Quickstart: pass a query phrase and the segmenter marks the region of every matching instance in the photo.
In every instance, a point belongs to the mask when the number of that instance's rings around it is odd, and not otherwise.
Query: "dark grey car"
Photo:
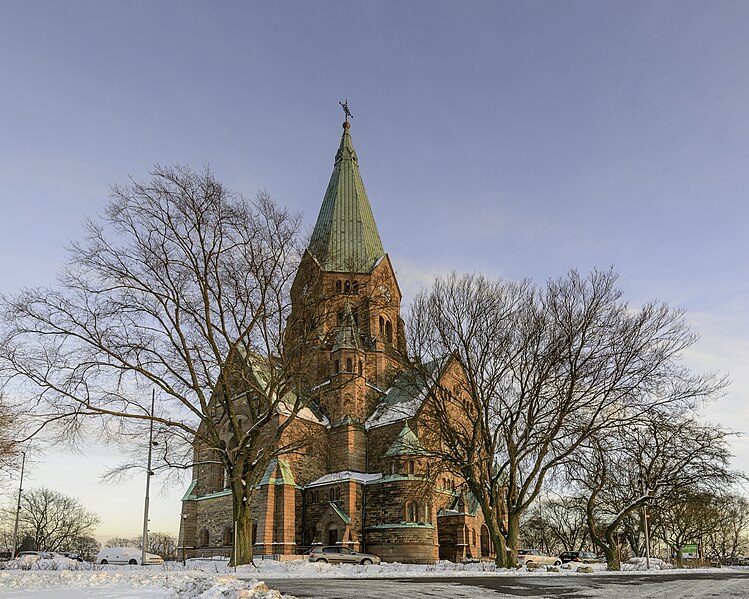
[[[363,553],[359,553],[343,546],[326,546],[313,548],[310,552],[309,557],[309,562],[345,563],[349,563],[366,565],[373,564],[378,564],[382,561],[377,556]]]

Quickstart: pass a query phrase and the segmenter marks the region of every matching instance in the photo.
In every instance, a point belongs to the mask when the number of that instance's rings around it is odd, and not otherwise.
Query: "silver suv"
[[[366,565],[375,564],[380,564],[381,560],[377,556],[363,553],[359,553],[343,546],[325,546],[323,547],[315,547],[310,552],[308,561],[312,562],[335,563],[349,563]]]

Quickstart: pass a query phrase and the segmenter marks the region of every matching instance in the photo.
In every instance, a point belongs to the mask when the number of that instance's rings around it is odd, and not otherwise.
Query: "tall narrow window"
[[[354,294],[358,294],[359,292],[359,286],[358,282],[353,282],[352,289],[352,293]]]
[[[388,319],[385,324],[385,330],[387,341],[391,344],[393,340],[393,336],[392,325],[391,323]]]
[[[340,365],[339,360],[335,360],[334,363],[334,374],[338,374],[340,371]]]
[[[409,522],[418,522],[419,508],[418,503],[414,501],[410,501],[406,503],[406,520]]]
[[[347,280],[344,285],[344,293],[348,294],[351,293],[351,282]]]
[[[383,317],[381,315],[379,318],[379,329],[381,334],[384,334],[385,328],[385,322]]]
[[[342,289],[342,284],[341,280],[337,280],[336,283],[336,291],[340,293]]]
[[[410,460],[408,464],[408,471],[409,475],[413,475],[415,472],[415,464],[413,460]]]
[[[351,358],[347,358],[346,361],[346,372],[352,372],[353,370],[352,360]]]

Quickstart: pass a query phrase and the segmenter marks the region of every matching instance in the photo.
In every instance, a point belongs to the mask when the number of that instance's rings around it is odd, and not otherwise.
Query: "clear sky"
[[[226,185],[249,196],[263,189],[314,224],[338,146],[343,116],[337,101],[347,98],[354,117],[351,132],[380,233],[407,299],[435,275],[452,269],[541,282],[568,269],[617,268],[625,295],[634,306],[656,297],[683,309],[702,340],[686,358],[693,369],[727,371],[734,382],[725,398],[707,409],[711,418],[739,431],[749,430],[748,201],[749,175],[749,3],[742,1],[603,1],[441,2],[437,1],[325,2],[56,1],[5,0],[0,6],[0,292],[51,282],[64,257],[64,245],[81,236],[82,217],[102,213],[111,184],[146,175],[153,164],[209,165]],[[77,496],[104,517],[99,535],[139,534],[144,482],[102,487],[97,478],[117,461],[115,451],[90,450],[85,457],[57,450],[34,466],[28,487],[43,484]],[[177,531],[182,486],[174,485],[164,497],[153,498],[152,530]],[[749,471],[749,444],[743,439],[734,444],[737,466]]]

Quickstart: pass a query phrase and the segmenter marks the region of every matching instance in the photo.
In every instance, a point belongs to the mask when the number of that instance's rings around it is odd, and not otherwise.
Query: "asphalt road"
[[[448,577],[387,579],[361,578],[335,579],[311,578],[264,579],[268,587],[301,599],[439,599],[443,598],[458,599],[509,599],[518,597],[580,599],[710,599],[749,598],[749,571],[706,570],[695,572],[641,574],[637,573],[615,574],[597,574],[574,576],[538,576]]]

